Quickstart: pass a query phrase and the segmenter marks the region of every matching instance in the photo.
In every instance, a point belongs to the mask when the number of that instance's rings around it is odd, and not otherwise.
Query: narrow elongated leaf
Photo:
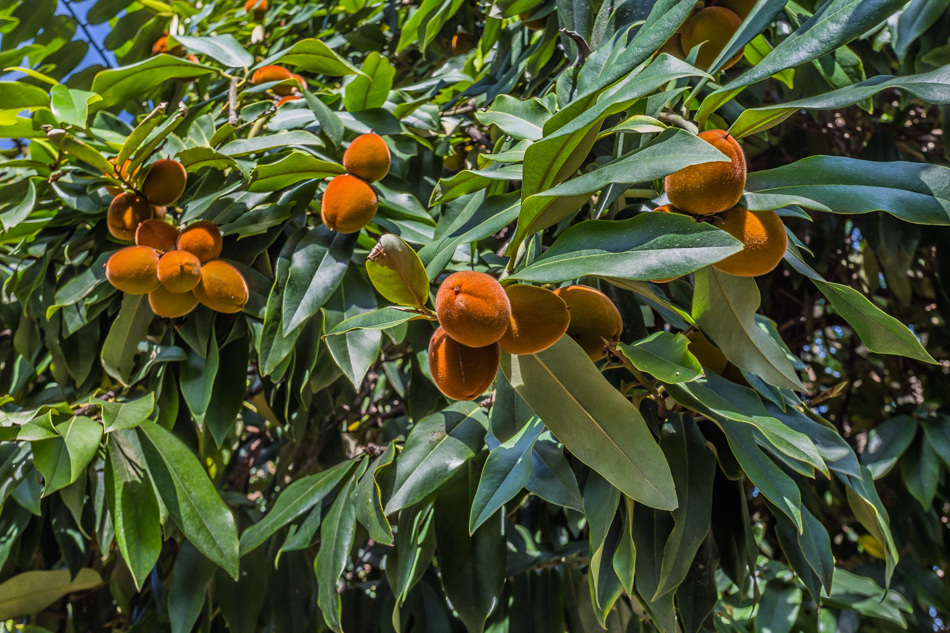
[[[236,578],[239,563],[237,530],[233,515],[221,498],[194,454],[169,431],[153,422],[145,422],[136,428],[151,476],[171,517],[189,540],[208,558]]]
[[[297,245],[293,253],[286,286],[283,297],[283,332],[292,331],[316,313],[331,296],[342,280],[357,240],[357,234],[343,234],[335,232],[321,225],[308,231]]]
[[[390,306],[379,309],[361,313],[345,319],[328,330],[324,336],[328,337],[345,333],[355,329],[363,329],[384,330],[395,327],[410,320],[423,319],[427,317],[414,312]]]
[[[259,165],[253,170],[251,177],[252,181],[247,190],[253,192],[263,192],[283,190],[301,181],[321,179],[344,173],[344,168],[340,165],[319,159],[305,152],[294,151],[277,162]]]
[[[351,382],[355,389],[359,388],[368,369],[376,360],[381,349],[382,333],[376,329],[352,329],[340,336],[326,338],[326,344],[335,362]],[[327,300],[324,310],[327,328],[331,328],[348,318],[374,311],[377,307],[376,296],[370,284],[358,268],[351,267],[347,270],[342,282],[331,297]]]
[[[680,414],[668,422],[673,432],[665,433],[660,444],[669,461],[678,465],[673,471],[677,494],[678,506],[673,514],[675,524],[664,549],[658,584],[654,600],[679,586],[686,577],[693,559],[704,541],[710,528],[713,484],[716,468],[716,457],[706,447],[706,440],[693,419]]]
[[[258,64],[258,68],[279,62],[283,64],[297,67],[312,73],[334,76],[343,76],[353,74],[362,74],[359,70],[327,46],[323,41],[316,39],[306,39],[298,41],[288,48]]]
[[[484,465],[470,512],[469,532],[473,533],[521,490],[530,476],[532,465],[532,447],[545,427],[538,418],[534,418],[513,437],[491,451]]]
[[[579,459],[595,470],[630,497],[652,507],[670,510],[677,506],[670,468],[641,415],[631,403],[610,385],[579,346],[570,337],[563,337],[551,347],[535,355],[517,356],[502,354],[502,369],[511,384],[557,438]]]
[[[755,633],[789,633],[795,625],[802,602],[802,591],[798,587],[784,584],[776,580],[768,583],[758,605],[758,609],[755,620]]]
[[[115,527],[116,541],[135,582],[137,588],[141,588],[158,559],[161,549],[162,539],[159,507],[145,466],[145,460],[136,434],[129,430],[122,430],[111,434],[109,438],[105,474],[106,497]]]
[[[925,511],[930,510],[937,492],[937,487],[941,474],[939,459],[933,448],[925,441],[926,436],[922,435],[920,440],[910,447],[900,460],[901,474],[908,491],[921,505]]]
[[[573,470],[564,455],[563,448],[546,433],[535,443],[532,457],[533,463],[530,476],[525,485],[526,489],[548,502],[579,511],[583,511],[582,497]]]
[[[558,282],[591,275],[638,280],[656,280],[688,274],[741,250],[741,244],[730,235],[705,223],[698,223],[686,216],[667,213],[644,213],[628,220],[619,221],[597,220],[584,222],[566,230],[544,254],[512,277],[537,282]]]
[[[867,445],[861,456],[861,464],[868,468],[874,479],[879,479],[889,472],[909,447],[917,434],[918,423],[915,418],[905,415],[901,415],[892,418],[870,430],[868,434]]]
[[[170,79],[196,77],[200,77],[217,72],[215,69],[168,54],[161,54],[147,59],[141,62],[115,69],[104,70],[96,74],[92,84],[92,91],[102,95],[103,99],[94,105],[98,108],[104,108],[130,100],[136,100]]]
[[[190,633],[199,616],[206,597],[208,584],[214,576],[216,568],[208,559],[201,555],[189,541],[185,540],[182,544],[177,556],[168,594],[168,610],[172,633]]]
[[[950,225],[950,168],[938,165],[897,161],[879,162],[832,156],[812,156],[778,168],[749,173],[746,186],[745,205],[752,210],[774,209],[789,205],[797,205],[826,212],[848,214],[884,211],[908,222],[921,224]]]
[[[352,468],[357,464],[357,460],[347,460],[325,471],[299,479],[283,490],[265,517],[244,531],[240,539],[240,551],[242,555],[252,551],[278,530],[306,512],[319,503],[334,490],[341,480],[348,475]]]
[[[155,317],[148,303],[147,296],[126,294],[123,298],[122,305],[118,315],[111,327],[101,350],[101,362],[106,373],[124,384],[128,383],[132,371],[139,342],[145,339],[149,325]]]
[[[691,381],[701,376],[703,371],[699,361],[687,351],[689,340],[683,335],[660,331],[630,345],[619,343],[618,348],[624,356],[628,358],[637,369],[651,374],[661,381],[668,384]]]
[[[836,568],[831,590],[829,596],[822,600],[822,604],[838,608],[852,609],[868,616],[882,618],[896,624],[902,628],[906,628],[904,613],[912,613],[912,607],[902,595],[893,589],[885,590],[870,578],[858,575],[844,569]]]
[[[238,67],[247,68],[254,64],[254,57],[247,52],[234,36],[229,34],[211,36],[195,37],[180,35],[174,36],[175,41],[179,42],[183,47],[191,52],[208,56],[227,67]]]
[[[771,337],[758,326],[754,318],[760,304],[760,294],[754,279],[735,277],[709,267],[696,272],[692,315],[704,333],[708,334],[731,362],[759,376],[768,383],[779,387],[800,390],[804,389],[784,351]]]
[[[321,526],[321,543],[320,550],[314,562],[314,568],[318,581],[318,603],[327,626],[337,633],[342,633],[343,629],[340,620],[340,599],[337,589],[337,583],[345,568],[354,536],[356,524],[355,504],[352,495],[357,477],[353,476],[347,481],[334,502]]]
[[[436,490],[450,478],[454,472],[481,449],[487,429],[487,420],[485,414],[477,404],[470,402],[458,402],[439,412],[423,418],[413,428],[398,459],[389,468],[390,472],[386,490],[387,496],[386,513],[390,514],[400,509],[417,503]]]
[[[476,171],[468,170],[461,171],[447,179],[440,180],[434,188],[429,202],[430,206],[440,205],[485,188],[494,182],[505,181],[519,181],[523,177],[521,165],[511,165],[498,168],[481,169]]]
[[[382,506],[381,492],[376,478],[377,470],[392,463],[396,456],[396,448],[394,443],[390,443],[385,452],[377,457],[356,486],[354,490],[355,509],[357,521],[367,528],[371,539],[379,543],[389,545],[393,543],[393,535],[391,526]]]

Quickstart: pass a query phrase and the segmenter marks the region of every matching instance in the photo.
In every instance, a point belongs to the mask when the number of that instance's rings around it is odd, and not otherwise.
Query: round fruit
[[[588,286],[575,285],[558,289],[554,292],[564,300],[570,311],[570,323],[566,333],[578,343],[594,362],[604,357],[606,346],[619,342],[623,327],[621,315],[611,300],[601,292]]]
[[[268,0],[247,0],[244,6],[245,11],[249,14],[253,13],[253,17],[257,20],[263,19],[269,7]]]
[[[217,226],[212,221],[202,220],[194,223],[182,230],[177,241],[177,249],[188,252],[196,256],[202,264],[206,263],[219,257],[222,251],[223,241],[221,233]]]
[[[119,290],[128,294],[139,295],[146,294],[156,289],[160,284],[157,274],[159,259],[157,252],[153,249],[145,246],[130,246],[119,251],[112,255],[106,263],[105,267],[107,280]]]
[[[684,60],[686,56],[681,45],[681,36],[679,32],[677,32],[665,43],[659,48],[658,53],[666,53],[680,60]]]
[[[717,6],[731,10],[739,16],[743,20],[747,17],[755,5],[757,0],[720,0],[717,4]]]
[[[470,347],[462,344],[450,337],[443,328],[439,327],[431,338],[428,349],[429,368],[434,382],[443,394],[455,400],[473,400],[488,389],[493,382],[500,364],[500,348],[497,342],[481,347]]]
[[[388,173],[391,163],[391,157],[390,150],[381,136],[371,132],[357,137],[346,150],[343,157],[343,165],[349,173],[369,182],[374,182],[382,179]]]
[[[201,303],[207,307],[218,312],[227,313],[240,312],[249,299],[249,290],[243,277],[239,271],[231,265],[221,260],[214,260],[204,265],[201,270],[201,277],[199,282],[193,289],[194,294]]]
[[[187,173],[183,165],[177,161],[168,159],[161,159],[152,164],[145,178],[142,190],[147,200],[153,205],[162,206],[170,205],[179,199],[184,191],[187,180]]]
[[[443,281],[436,296],[436,311],[440,324],[452,338],[469,347],[483,347],[499,341],[508,329],[511,317],[511,307],[508,297],[500,284],[491,276],[480,272],[465,271],[452,274]]]
[[[161,285],[160,287],[149,293],[148,298],[151,309],[158,317],[175,318],[183,316],[191,312],[198,305],[198,301],[193,292],[189,291],[181,293],[175,293],[171,292]]]
[[[710,67],[736,31],[740,27],[742,20],[736,13],[720,6],[712,6],[701,10],[686,21],[682,28],[681,41],[682,50],[688,55],[691,49],[701,44],[695,64],[698,68],[706,69]],[[739,61],[743,54],[741,50],[723,64],[722,70],[727,69]]]
[[[137,245],[150,247],[162,254],[175,250],[179,232],[175,227],[162,220],[154,219],[149,219],[141,223],[138,227],[135,234],[135,242]]]
[[[505,292],[511,305],[511,315],[508,329],[498,342],[502,350],[508,353],[522,355],[540,352],[554,344],[567,330],[572,318],[564,300],[552,291],[540,287],[519,284],[506,287]]]
[[[143,222],[153,217],[153,209],[145,199],[133,193],[121,193],[111,201],[107,214],[107,225],[111,234],[118,239],[126,241],[133,241],[138,227]]]
[[[364,181],[354,176],[346,174],[342,174],[333,178],[327,186],[321,202],[321,214],[324,224],[332,230],[342,233],[354,233],[359,231],[368,224],[374,217],[378,208],[378,198],[372,187]]]
[[[715,263],[714,267],[731,275],[743,277],[752,277],[762,275],[772,271],[783,258],[787,247],[787,234],[780,218],[774,211],[753,212],[737,206],[724,212],[721,218],[714,218],[710,223],[728,233],[743,243],[743,250]]]
[[[254,72],[251,79],[251,84],[256,85],[293,79],[294,75],[284,67],[276,65],[270,65],[259,69]],[[271,90],[278,95],[285,96],[292,93],[293,87],[289,84],[279,84],[271,87]]]
[[[744,154],[738,142],[724,130],[709,130],[699,134],[699,138],[708,142],[729,158],[730,162],[719,161],[703,163],[687,167],[666,177],[665,182],[666,192],[671,204],[678,209],[696,215],[705,215],[719,213],[735,205],[741,197],[746,180],[746,167]]]
[[[687,339],[689,339],[688,350],[699,362],[704,369],[720,375],[725,371],[728,364],[728,360],[721,350],[712,345],[701,332],[696,331],[686,335]]]
[[[174,250],[165,254],[160,258],[158,266],[158,277],[163,286],[172,293],[182,293],[190,291],[197,285],[201,277],[201,264],[198,258],[190,252]]]
[[[184,53],[182,46],[177,44],[169,48],[168,43],[168,33],[166,33],[155,41],[152,47],[152,55],[167,54],[178,56],[182,56]]]
[[[455,34],[451,41],[451,52],[453,56],[464,55],[471,51],[474,47],[474,40],[470,34],[463,32]]]

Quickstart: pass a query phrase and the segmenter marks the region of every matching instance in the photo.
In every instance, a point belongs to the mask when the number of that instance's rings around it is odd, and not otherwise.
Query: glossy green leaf
[[[417,503],[442,486],[454,472],[481,449],[486,432],[487,420],[484,411],[474,402],[458,402],[437,413],[427,416],[414,425],[397,460],[390,466],[384,494],[388,500],[385,507],[387,515]]]
[[[549,503],[583,512],[582,498],[575,475],[563,452],[562,447],[547,434],[543,434],[533,447],[532,460],[533,464],[530,476],[524,487]]]
[[[494,182],[513,181],[521,181],[523,176],[521,165],[511,165],[498,168],[488,168],[475,171],[469,170],[461,171],[449,178],[440,180],[434,188],[429,202],[430,206],[440,205],[485,188]]]
[[[551,431],[573,455],[595,470],[631,498],[653,507],[670,510],[677,506],[670,468],[641,415],[603,376],[579,346],[570,337],[563,337],[551,347],[535,355],[517,356],[502,354],[502,369],[511,384]]]
[[[804,389],[784,351],[755,321],[755,316],[760,304],[760,294],[754,279],[731,276],[711,267],[696,272],[692,314],[696,322],[702,330],[723,352],[731,362],[759,376],[768,383],[779,387],[800,390]]]
[[[304,39],[298,41],[288,48],[258,64],[261,67],[279,62],[283,65],[290,65],[312,73],[334,76],[343,76],[353,74],[360,74],[360,71],[320,40],[316,39]]]
[[[249,191],[256,192],[280,191],[288,188],[297,183],[302,181],[322,179],[344,173],[344,169],[341,165],[318,159],[310,154],[298,151],[294,151],[277,162],[259,165],[253,171],[251,175],[252,180],[248,188]]]
[[[33,442],[34,463],[43,476],[45,483],[45,495],[71,484],[84,474],[87,467],[97,453],[103,430],[101,424],[87,417],[81,416],[73,416],[67,421],[54,425],[58,437]]]
[[[874,479],[879,479],[889,472],[909,447],[917,434],[918,423],[915,418],[905,415],[900,415],[890,419],[872,429],[868,433],[866,448],[861,455],[861,464],[869,469]]]
[[[5,81],[0,83],[0,103],[2,103],[2,109],[17,110],[34,107],[44,107],[50,105],[50,96],[46,91],[39,87],[22,82],[14,81]]]
[[[660,331],[629,345],[620,342],[617,349],[638,369],[654,376],[659,380],[669,384],[692,381],[702,375],[703,370],[697,359],[687,351],[689,340],[683,335]]]
[[[336,233],[322,226],[308,230],[296,246],[292,256],[286,287],[283,296],[283,332],[290,332],[305,322],[317,312],[336,290],[343,278],[356,243],[357,235]]]
[[[216,567],[195,548],[189,541],[184,540],[181,545],[176,561],[168,593],[168,609],[172,633],[189,633],[198,619],[206,598],[208,584],[214,576]]]
[[[196,37],[180,35],[175,35],[174,39],[190,52],[205,55],[227,67],[247,68],[254,64],[254,59],[232,34]]]
[[[375,542],[387,545],[393,544],[393,534],[391,526],[382,506],[381,491],[376,476],[378,470],[392,463],[396,456],[396,447],[394,443],[390,443],[382,454],[375,458],[370,466],[353,491],[356,516],[357,521],[368,529],[369,535]]]
[[[241,157],[251,154],[264,152],[296,145],[322,147],[324,143],[319,137],[303,130],[293,130],[275,134],[243,139],[237,139],[229,142],[219,149],[220,153],[230,157]]]
[[[95,105],[100,108],[109,107],[126,101],[140,98],[167,80],[192,77],[201,77],[217,72],[212,68],[167,54],[161,54],[137,63],[119,68],[100,71],[95,77],[92,84],[92,91],[102,95],[103,99]]]
[[[774,580],[767,584],[759,603],[755,621],[755,633],[789,633],[796,624],[802,601],[802,591],[797,587]]]
[[[341,321],[327,331],[325,335],[326,337],[342,334],[357,329],[386,330],[397,326],[411,320],[427,318],[418,313],[394,307],[389,306],[379,309],[361,313]]]
[[[382,107],[385,103],[393,84],[395,69],[390,61],[373,50],[364,60],[362,67],[362,74],[357,76],[345,86],[344,106],[348,112],[359,112],[370,109]]]
[[[101,404],[103,421],[106,433],[121,429],[133,428],[148,418],[153,412],[155,405],[154,392],[147,395],[133,400],[121,402],[109,402],[103,401]]]
[[[829,596],[822,600],[823,605],[854,610],[865,615],[884,619],[905,628],[904,613],[912,613],[912,607],[901,594],[893,589],[885,590],[870,578],[861,576],[841,568],[836,568],[834,574],[834,578]]]
[[[151,422],[144,422],[136,428],[150,474],[164,504],[175,523],[202,554],[236,578],[239,563],[237,530],[233,515],[219,495],[201,464],[192,452],[168,430]]]
[[[90,104],[101,99],[99,95],[84,90],[70,89],[61,84],[52,88],[50,92],[50,107],[54,117],[61,123],[68,124],[80,128],[85,128]],[[4,93],[0,89],[0,99]]]
[[[897,161],[881,162],[834,156],[812,156],[778,168],[749,173],[746,185],[745,204],[751,210],[775,209],[788,205],[795,205],[830,213],[855,214],[884,211],[908,222],[935,225],[950,225],[950,168],[938,165]]]
[[[534,418],[513,437],[492,449],[484,465],[472,503],[469,521],[469,532],[473,533],[518,493],[529,479],[532,466],[532,450],[535,442],[544,429],[540,419]]]
[[[105,471],[105,487],[108,506],[114,522],[116,541],[123,558],[134,579],[137,588],[141,588],[155,565],[161,552],[162,538],[159,507],[147,471],[145,461],[137,435],[129,430],[120,430],[109,436]]]
[[[355,389],[359,388],[368,369],[378,359],[382,342],[382,332],[376,329],[351,329],[342,335],[324,339],[334,361],[347,377]],[[341,284],[329,298],[323,308],[325,316],[327,329],[331,329],[344,320],[376,310],[377,304],[376,296],[370,284],[357,267],[349,267]]]
[[[106,373],[126,385],[132,372],[139,343],[145,339],[149,324],[154,320],[154,315],[148,303],[147,296],[126,294],[123,298],[121,308],[109,331],[101,350],[101,362]]]
[[[264,518],[249,527],[240,535],[240,551],[242,556],[255,549],[278,530],[306,512],[327,497],[350,472],[359,460],[348,460],[319,473],[303,477],[294,482],[281,492]]]
[[[539,99],[520,100],[503,94],[497,97],[487,111],[475,113],[476,118],[484,125],[496,125],[505,134],[515,139],[532,140],[540,140],[543,135],[543,125],[551,117],[551,113]]]
[[[922,435],[920,441],[909,447],[900,460],[901,474],[906,487],[911,496],[919,502],[925,511],[930,510],[937,492],[937,488],[941,475],[941,469],[937,453],[926,440],[926,436]]]
[[[314,568],[318,581],[318,604],[328,627],[338,633],[343,631],[340,616],[341,603],[337,588],[337,583],[345,568],[355,533],[356,521],[356,513],[353,492],[356,481],[355,475],[349,479],[340,491],[321,526],[321,542],[320,549],[314,563]]]

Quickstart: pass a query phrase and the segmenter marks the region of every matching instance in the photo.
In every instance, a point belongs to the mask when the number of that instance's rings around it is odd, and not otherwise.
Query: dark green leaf
[[[702,374],[702,368],[698,361],[687,349],[689,341],[683,334],[674,334],[660,331],[630,345],[619,343],[618,348],[631,362],[637,369],[651,374],[661,381],[668,384],[693,381]]]

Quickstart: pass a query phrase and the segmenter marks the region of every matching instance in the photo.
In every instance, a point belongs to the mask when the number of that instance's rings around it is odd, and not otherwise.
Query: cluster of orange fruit
[[[751,11],[757,0],[718,0],[714,4],[699,2],[693,14],[671,38],[659,50],[684,60],[687,53],[696,46],[702,45],[697,53],[696,66],[703,69],[709,68]],[[739,61],[743,55],[744,48],[724,63],[722,69],[727,69]]]
[[[431,338],[428,349],[430,373],[437,387],[448,397],[458,400],[473,400],[491,386],[500,364],[501,351],[516,355],[534,354],[550,347],[566,333],[577,342],[593,361],[602,358],[607,348],[618,343],[624,326],[619,311],[606,295],[591,287],[578,285],[551,290],[535,286],[517,284],[504,287],[488,274],[471,271],[452,273],[441,284],[436,297],[436,314],[440,325]]]
[[[114,196],[107,213],[107,225],[111,234],[119,240],[133,241],[138,225],[143,221],[165,215],[167,206],[173,204],[183,194],[187,181],[187,174],[183,165],[175,160],[161,159],[148,166],[144,179],[140,177],[142,170],[138,168],[129,173],[130,161],[126,161],[121,168],[116,168],[112,175],[131,187],[133,191],[129,192],[117,187],[107,187],[108,192]]]
[[[222,249],[222,235],[216,225],[209,221],[197,221],[181,231],[163,220],[149,219],[138,224],[135,233],[135,245],[121,250],[112,255],[106,264],[106,276],[110,283],[122,292],[135,295],[148,294],[149,304],[156,315],[168,318],[180,317],[189,313],[200,303],[213,310],[225,313],[239,312],[247,302],[249,293],[245,280],[237,269],[218,258]]]
[[[327,186],[321,201],[321,216],[324,224],[333,231],[344,233],[354,233],[359,231],[374,218],[378,208],[378,196],[370,184],[384,178],[389,171],[391,163],[390,150],[381,136],[371,132],[355,138],[343,154],[343,165],[347,172],[334,177]]]
[[[746,277],[763,275],[773,270],[783,258],[787,247],[787,235],[780,217],[773,211],[750,211],[737,205],[742,195],[746,180],[746,166],[744,153],[736,140],[724,130],[709,130],[698,134],[700,138],[711,144],[730,158],[730,162],[719,161],[690,166],[666,177],[665,188],[670,204],[657,208],[658,212],[678,212],[704,217],[709,223],[729,233],[743,244],[742,250],[714,264],[715,268],[732,275]]]
[[[278,65],[268,65],[257,70],[252,74],[250,82],[253,86],[275,82],[281,82],[269,88],[278,98],[276,105],[278,107],[290,101],[301,99],[298,91],[307,87],[307,81],[303,76],[293,73],[285,67]],[[293,83],[286,83],[292,79]]]

